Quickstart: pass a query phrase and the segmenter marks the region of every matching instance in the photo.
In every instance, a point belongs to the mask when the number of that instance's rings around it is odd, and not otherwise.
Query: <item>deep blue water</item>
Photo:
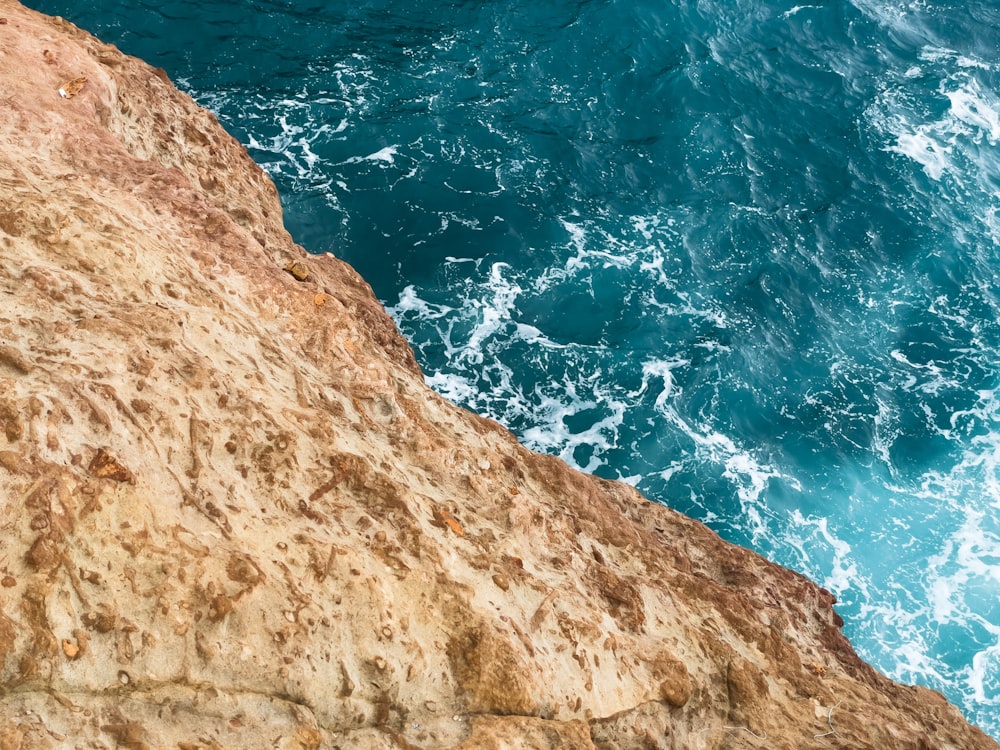
[[[893,678],[939,688],[982,728],[1000,739],[1000,162],[1000,2],[832,1],[810,5],[742,0],[426,0],[80,1],[34,0],[33,7],[64,16],[164,69],[244,143],[280,186],[291,234],[311,251],[331,251],[351,262],[368,279],[412,342],[432,386],[456,401],[502,421],[530,445],[597,474],[634,483],[651,498],[699,518],[728,538],[808,575],[837,594],[848,635],[863,656]]]

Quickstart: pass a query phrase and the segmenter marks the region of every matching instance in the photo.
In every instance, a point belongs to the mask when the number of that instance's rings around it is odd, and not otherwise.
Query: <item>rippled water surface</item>
[[[939,688],[992,736],[1000,737],[1000,296],[1000,7],[994,2],[751,2],[747,0],[454,0],[67,2],[35,0],[31,5],[69,18],[161,68],[218,117],[278,182],[292,234],[311,251],[333,251],[360,269],[413,343],[431,385],[454,400],[502,421],[530,445],[597,474],[634,483],[650,497],[701,519],[727,537],[812,577],[838,595],[847,633],[862,655],[894,678]]]

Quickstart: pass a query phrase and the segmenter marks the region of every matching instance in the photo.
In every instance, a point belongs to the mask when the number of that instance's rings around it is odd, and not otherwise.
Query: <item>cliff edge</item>
[[[567,748],[912,748],[972,750],[998,747],[934,691],[892,683],[860,660],[843,637],[831,594],[623,486],[595,479],[522,447],[504,428],[445,402],[426,387],[411,351],[360,276],[333,256],[310,256],[288,238],[274,185],[211,116],[174,88],[165,75],[66,23],[0,0],[0,692],[0,749],[23,748]]]

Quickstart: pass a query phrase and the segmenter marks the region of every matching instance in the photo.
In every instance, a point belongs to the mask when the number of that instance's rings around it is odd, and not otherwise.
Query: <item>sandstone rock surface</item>
[[[891,683],[860,660],[845,639],[829,593],[622,486],[579,474],[553,458],[530,453],[500,426],[452,406],[427,389],[411,352],[361,277],[333,256],[308,256],[285,232],[275,188],[244,150],[161,73],[65,23],[0,0],[0,709],[0,748],[606,748],[998,748],[935,692]]]

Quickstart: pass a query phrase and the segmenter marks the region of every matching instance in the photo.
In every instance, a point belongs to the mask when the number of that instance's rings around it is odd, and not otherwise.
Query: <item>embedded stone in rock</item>
[[[109,479],[118,482],[135,482],[131,471],[125,466],[112,454],[103,448],[99,448],[88,466],[89,473],[96,478]]]

